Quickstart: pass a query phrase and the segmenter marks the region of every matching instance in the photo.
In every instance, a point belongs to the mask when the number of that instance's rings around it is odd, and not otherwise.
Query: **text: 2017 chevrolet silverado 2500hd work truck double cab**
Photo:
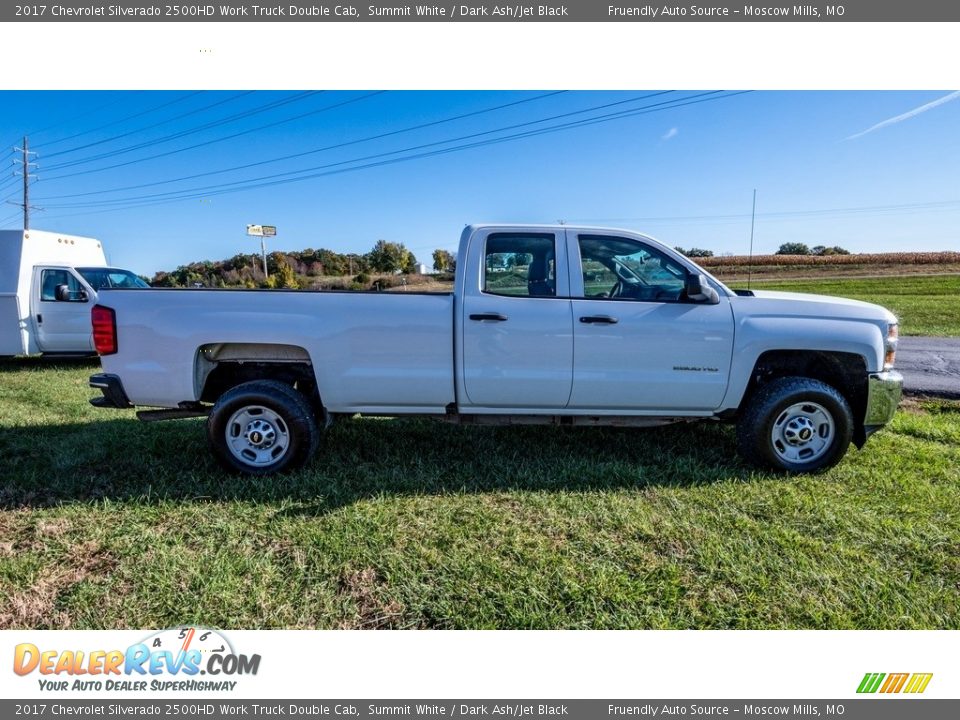
[[[93,332],[105,372],[90,379],[104,394],[90,402],[102,407],[153,406],[142,419],[208,415],[208,437],[215,456],[228,469],[263,475],[305,464],[317,446],[320,430],[339,415],[425,415],[456,422],[647,426],[695,419],[736,420],[740,453],[755,465],[806,473],[832,466],[843,457],[851,441],[861,447],[869,434],[889,421],[899,402],[903,380],[893,369],[898,329],[896,317],[882,307],[852,300],[776,292],[733,292],[685,257],[650,238],[628,231],[566,226],[468,226],[461,236],[454,292],[434,294],[186,290],[105,290],[93,312]]]

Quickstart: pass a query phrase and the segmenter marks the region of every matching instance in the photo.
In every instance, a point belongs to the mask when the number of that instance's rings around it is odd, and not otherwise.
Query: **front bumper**
[[[96,407],[124,409],[134,407],[125,393],[121,380],[118,375],[101,373],[93,375],[88,379],[90,387],[101,390],[103,396],[90,399],[90,404]]]
[[[899,372],[890,370],[877,373],[871,373],[868,378],[868,389],[867,406],[863,422],[867,435],[890,422],[894,415],[902,396],[903,378]]]

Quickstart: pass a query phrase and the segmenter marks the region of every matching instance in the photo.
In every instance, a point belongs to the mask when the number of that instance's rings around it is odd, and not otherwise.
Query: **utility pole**
[[[31,178],[36,176],[30,173],[30,167],[36,167],[38,163],[30,162],[30,156],[37,154],[29,150],[28,141],[28,137],[24,135],[22,147],[13,149],[22,153],[22,159],[13,162],[21,164],[23,168],[21,173],[23,180],[23,200],[22,204],[23,212],[23,230],[30,230],[29,219],[29,212],[31,208],[29,201],[29,182]]]

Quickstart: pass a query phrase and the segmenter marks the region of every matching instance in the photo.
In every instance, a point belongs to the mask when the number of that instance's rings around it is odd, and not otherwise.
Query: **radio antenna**
[[[753,197],[751,217],[750,243],[749,248],[748,270],[747,289],[749,290],[751,286],[752,266],[755,220],[756,200],[757,192],[755,188],[753,191]]]

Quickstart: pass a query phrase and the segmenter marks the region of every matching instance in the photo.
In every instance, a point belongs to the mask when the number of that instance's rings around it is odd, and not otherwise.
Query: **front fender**
[[[881,372],[883,363],[884,351],[884,334],[875,322],[868,320],[772,316],[744,316],[737,324],[730,380],[723,403],[724,410],[739,407],[750,382],[757,362],[762,354],[769,351],[826,352],[852,353],[863,358],[867,372]]]

